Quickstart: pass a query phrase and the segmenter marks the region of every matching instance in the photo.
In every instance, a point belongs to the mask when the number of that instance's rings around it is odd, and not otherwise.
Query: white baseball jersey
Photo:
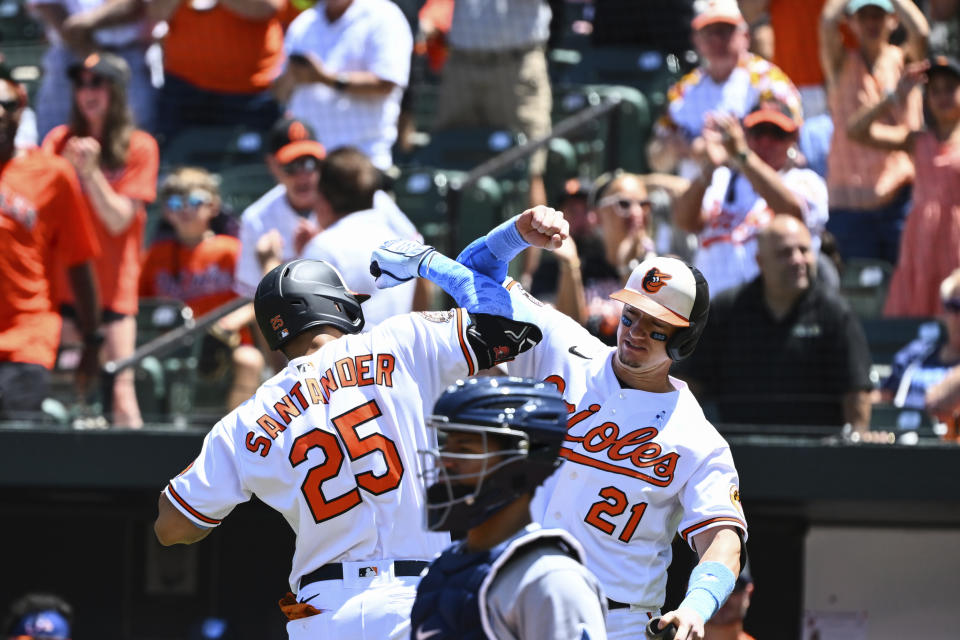
[[[286,368],[261,386],[253,397],[218,422],[206,437],[199,457],[164,489],[167,497],[195,526],[207,528],[215,527],[239,504],[255,496],[282,514],[296,534],[296,546],[289,578],[291,589],[296,593],[301,576],[327,563],[390,559],[428,560],[450,543],[446,533],[427,533],[423,526],[424,498],[417,451],[436,447],[424,424],[424,416],[447,385],[476,371],[477,362],[465,333],[470,318],[463,309],[409,314],[391,318],[369,333],[348,335],[327,344],[314,354],[291,360]]]
[[[690,545],[695,534],[720,525],[733,525],[747,532],[739,497],[739,480],[728,445],[705,418],[694,396],[683,382],[671,377],[675,392],[654,393],[621,387],[611,365],[616,349],[605,346],[569,317],[545,306],[537,319],[544,335],[541,343],[509,364],[509,374],[531,377],[556,384],[569,408],[568,434],[560,455],[566,459],[535,495],[531,508],[532,517],[544,526],[566,529],[580,541],[586,551],[586,566],[598,577],[608,598],[654,611],[663,604],[673,536],[678,532]],[[513,286],[511,295],[524,295]]]
[[[711,182],[705,192],[702,203],[705,224],[698,237],[699,247],[694,263],[710,284],[711,297],[726,289],[748,282],[759,274],[759,267],[756,261],[757,234],[772,220],[774,214],[762,197],[758,195],[746,177],[725,167],[719,167],[714,171]],[[799,200],[805,223],[811,233],[811,247],[815,254],[819,252],[821,235],[824,231],[829,214],[826,182],[811,169],[792,167],[779,174],[785,185]]]
[[[398,237],[397,231],[390,225],[384,212],[376,208],[351,213],[339,219],[314,237],[305,247],[302,253],[303,258],[324,260],[335,267],[354,291],[372,296],[363,303],[365,330],[371,329],[388,317],[412,311],[416,282],[412,280],[387,289],[377,289],[369,268],[371,253],[385,242]],[[414,239],[415,228],[413,234],[402,236],[406,239]]]
[[[293,238],[297,227],[303,218],[291,206],[286,196],[286,187],[279,183],[246,208],[242,214],[240,231],[241,251],[237,264],[234,281],[234,290],[241,296],[252,298],[263,275],[255,250],[256,244],[260,237],[271,230],[277,230],[283,239],[281,260],[286,261],[299,257],[295,252]],[[392,237],[422,239],[413,224],[399,208],[390,196],[379,189],[374,195],[374,209],[382,214],[382,221],[395,233]],[[354,289],[358,292],[372,294],[373,290]],[[352,279],[345,279],[353,285]]]

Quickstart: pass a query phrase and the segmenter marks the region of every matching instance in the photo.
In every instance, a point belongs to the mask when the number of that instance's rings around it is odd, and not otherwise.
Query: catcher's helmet
[[[666,343],[666,353],[674,362],[691,356],[706,325],[709,308],[709,287],[702,273],[695,267],[675,258],[657,257],[645,260],[632,271],[624,288],[610,295],[614,299],[625,303],[668,324],[679,327]]]
[[[278,266],[264,276],[257,289],[254,301],[257,323],[270,348],[276,350],[305,330],[319,325],[330,325],[348,334],[358,333],[363,329],[364,319],[360,304],[370,296],[354,293],[347,288],[340,274],[332,265],[320,260],[297,259]]]
[[[426,528],[433,531],[463,531],[479,524],[523,494],[531,492],[560,465],[559,449],[566,435],[567,407],[554,386],[528,379],[513,377],[480,377],[458,382],[447,389],[438,400],[427,425],[437,431],[440,448],[421,451],[427,500]],[[452,450],[452,433],[477,435],[473,449]]]

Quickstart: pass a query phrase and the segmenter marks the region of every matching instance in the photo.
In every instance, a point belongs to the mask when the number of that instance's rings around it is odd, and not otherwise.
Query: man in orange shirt
[[[0,419],[29,419],[35,417],[47,392],[50,370],[54,366],[62,322],[54,306],[54,264],[66,266],[76,301],[77,320],[83,336],[84,348],[77,379],[79,390],[84,391],[97,370],[99,349],[103,339],[99,329],[100,308],[91,262],[100,252],[90,221],[91,215],[73,171],[67,161],[38,151],[15,152],[14,138],[27,102],[25,90],[12,79],[8,68],[0,66],[0,306],[4,311],[0,316]]]
[[[165,81],[161,90],[157,112],[157,134],[162,143],[185,127],[202,125],[241,125],[258,130],[266,130],[280,117],[280,109],[269,88],[279,73],[282,60],[283,31],[281,13],[286,3],[282,0],[154,0],[147,4],[149,17],[155,22],[166,21],[170,29],[164,41],[164,59]]]

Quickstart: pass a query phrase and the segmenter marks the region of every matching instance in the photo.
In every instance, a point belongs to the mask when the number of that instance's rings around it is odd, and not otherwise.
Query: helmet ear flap
[[[688,327],[678,329],[669,340],[666,346],[667,355],[674,361],[679,361],[687,358],[693,354],[699,339],[706,326],[709,310],[709,301],[710,297],[708,283],[700,271],[695,267],[688,265],[694,276],[696,287],[696,296]]]

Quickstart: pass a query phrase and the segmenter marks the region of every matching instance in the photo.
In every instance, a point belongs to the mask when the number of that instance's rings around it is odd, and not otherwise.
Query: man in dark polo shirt
[[[780,214],[758,236],[757,259],[761,274],[756,279],[718,295],[712,302],[707,328],[693,357],[686,361],[678,375],[695,383],[697,392],[717,404],[718,422],[748,424],[775,424],[841,426],[849,422],[859,433],[867,431],[870,419],[870,355],[861,325],[844,300],[815,281],[815,258],[810,250],[810,235],[803,223],[790,216]]]

